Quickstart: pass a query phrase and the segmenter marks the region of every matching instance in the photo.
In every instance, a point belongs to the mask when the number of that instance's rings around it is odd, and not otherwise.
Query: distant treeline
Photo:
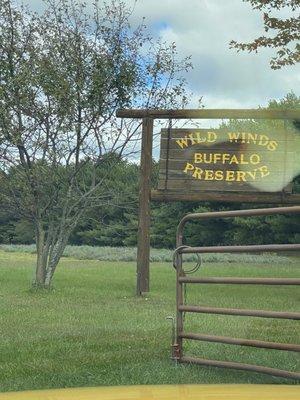
[[[100,206],[96,196],[70,237],[69,244],[76,245],[107,246],[136,246],[137,240],[138,210],[138,194],[139,166],[128,161],[119,159],[115,152],[102,157],[98,172],[103,181],[103,193],[107,192],[108,197]],[[195,245],[246,244],[289,243],[300,243],[300,215],[285,216],[279,215],[262,217],[226,219],[217,219],[187,224],[185,232],[188,244]],[[203,202],[174,202],[164,203],[152,202],[151,246],[155,248],[174,248],[175,242],[176,228],[181,218],[187,213],[264,207],[270,207],[270,204],[234,204]],[[7,181],[15,182],[15,170],[11,168],[5,181],[0,175],[0,244],[30,244],[35,242],[35,234],[33,224],[30,220],[30,206],[26,215],[16,207],[8,189],[4,186]],[[283,121],[265,120],[253,121],[231,120],[223,126],[235,131],[266,131],[278,127],[282,127]],[[300,109],[300,97],[290,92],[286,97],[279,101],[273,100],[269,102],[269,109]],[[286,122],[284,128],[289,129],[297,135],[300,131],[300,124],[298,120]],[[158,163],[153,160],[153,169],[152,184],[153,188],[157,188],[158,178]],[[82,185],[91,174],[92,168],[87,160],[84,163]],[[300,193],[300,175],[294,179],[293,192]],[[299,139],[294,149],[296,155],[295,162],[299,162]],[[14,196],[26,196],[26,191],[15,191]],[[61,173],[61,180],[58,185],[64,185],[65,174]],[[64,171],[62,164],[59,168]],[[57,207],[61,206],[58,201]]]
[[[112,246],[135,246],[137,241],[138,187],[139,167],[135,164],[122,160],[110,172],[107,184],[115,188],[116,198],[105,205],[91,209],[77,227],[71,236],[69,244],[77,245]],[[300,216],[280,216],[210,220],[188,224],[186,228],[186,235],[188,243],[192,245],[247,244],[284,243],[300,243]],[[198,212],[259,207],[263,205],[247,204],[235,204],[184,202],[160,203],[152,202],[151,246],[157,248],[174,248],[177,224],[184,215],[191,212]],[[8,209],[3,205],[0,214],[0,243],[25,244],[35,243],[34,225],[18,215],[18,210]],[[158,172],[158,164],[153,161],[153,187],[156,187]],[[300,178],[298,175],[294,185],[296,192],[300,192]]]

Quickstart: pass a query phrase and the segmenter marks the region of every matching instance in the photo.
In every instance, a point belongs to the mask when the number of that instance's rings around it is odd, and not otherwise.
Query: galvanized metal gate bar
[[[247,252],[251,253],[262,252],[287,251],[300,251],[300,244],[276,244],[272,245],[255,245],[233,246],[228,246],[194,247],[188,247],[179,251],[181,254],[198,253],[238,253]]]
[[[245,346],[254,347],[273,349],[289,351],[300,352],[300,345],[295,344],[272,342],[258,340],[235,338],[224,336],[211,335],[190,333],[191,332],[183,332],[180,336],[184,339],[189,339],[194,340],[228,344]]]
[[[300,285],[300,279],[294,278],[244,278],[226,277],[222,278],[218,277],[205,277],[201,278],[195,277],[179,277],[179,283],[195,283],[208,284],[212,283],[219,284],[244,284],[279,285]]]
[[[245,309],[225,308],[209,307],[197,306],[181,305],[177,308],[179,312],[203,313],[223,315],[249,316],[256,317],[272,318],[283,319],[300,320],[300,313],[292,312],[282,312],[274,311],[254,310]]]
[[[256,365],[225,361],[203,359],[203,358],[188,357],[183,355],[183,340],[195,340],[270,349],[300,352],[300,345],[248,339],[235,338],[223,336],[208,335],[188,332],[184,332],[183,321],[183,314],[187,312],[256,317],[300,320],[300,312],[288,312],[242,309],[197,306],[193,305],[184,305],[183,286],[187,284],[224,284],[257,285],[300,285],[300,279],[296,278],[251,278],[229,277],[186,277],[182,267],[182,254],[199,253],[231,253],[250,252],[293,251],[300,251],[300,244],[288,244],[241,246],[188,247],[183,245],[183,236],[184,226],[188,221],[215,218],[249,217],[255,216],[300,213],[300,206],[284,207],[244,210],[213,212],[189,214],[184,217],[180,222],[178,226],[176,238],[177,251],[175,251],[176,269],[176,303],[177,307],[176,324],[176,339],[173,345],[173,358],[179,362],[195,363],[195,364],[251,371],[268,374],[275,376],[300,380],[300,372],[294,372]]]

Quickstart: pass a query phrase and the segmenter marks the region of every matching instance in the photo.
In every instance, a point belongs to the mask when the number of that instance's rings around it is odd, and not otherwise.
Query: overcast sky
[[[230,50],[228,43],[233,39],[240,41],[249,41],[263,33],[262,13],[252,9],[249,3],[241,0],[140,0],[136,8],[136,14],[146,16],[149,26],[166,40],[176,42],[181,55],[192,55],[194,69],[187,77],[190,86],[196,97],[203,96],[204,103],[207,107],[216,108],[256,107],[260,105],[266,105],[269,99],[282,98],[288,92],[292,90],[298,95],[300,91],[300,66],[273,71],[269,66],[269,58],[274,51],[264,50],[256,54],[238,53],[234,50]]]
[[[266,105],[270,99],[280,99],[292,90],[299,95],[300,91],[300,66],[286,67],[281,70],[271,70],[269,63],[270,56],[274,54],[274,50],[261,50],[258,54],[238,53],[234,50],[229,50],[229,42],[233,39],[240,41],[250,41],[263,33],[262,12],[252,10],[250,4],[241,0],[138,0],[134,13],[134,20],[139,23],[142,17],[146,17],[146,23],[154,36],[160,36],[167,41],[176,42],[180,55],[185,56],[191,55],[194,69],[186,76],[190,90],[194,93],[194,100],[193,106],[197,106],[196,99],[203,97],[203,104],[210,108],[244,108],[262,106]],[[42,0],[25,0],[32,8],[37,9],[41,8]],[[133,0],[124,0],[130,5],[134,4]]]

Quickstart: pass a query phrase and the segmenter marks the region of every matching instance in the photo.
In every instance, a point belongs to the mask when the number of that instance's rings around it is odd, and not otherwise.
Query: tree
[[[136,246],[137,229],[138,193],[139,169],[138,165],[127,160],[121,160],[114,164],[114,168],[106,178],[109,182],[109,186],[113,186],[115,191],[122,194],[123,199],[122,204],[111,204],[96,206],[88,211],[85,216],[84,220],[80,221],[70,238],[69,243],[83,245],[81,244],[104,246],[124,246],[122,245]]]
[[[276,33],[272,36],[261,36],[248,43],[239,43],[234,40],[230,41],[230,47],[235,48],[242,51],[257,52],[259,48],[273,48],[277,49],[277,55],[270,60],[270,65],[272,69],[279,69],[284,66],[293,65],[300,61],[300,17],[299,12],[300,4],[300,0],[242,0],[247,1],[252,5],[253,9],[263,11],[264,29],[267,33],[274,31]],[[289,10],[291,15],[287,18],[277,17],[269,13],[274,10]]]
[[[22,219],[32,221],[35,231],[37,258],[35,284],[40,287],[49,287],[61,255],[73,230],[92,207],[122,202],[122,196],[107,177],[118,161],[134,152],[140,136],[139,125],[133,122],[118,125],[114,116],[117,108],[133,106],[150,107],[177,107],[186,101],[182,72],[190,68],[190,59],[178,60],[175,45],[168,46],[148,36],[143,23],[133,29],[129,22],[132,11],[122,1],[114,0],[102,6],[95,0],[91,13],[81,1],[55,0],[46,0],[46,11],[40,16],[24,8],[15,6],[11,0],[0,0],[0,163],[2,187],[2,196],[8,207],[13,207]]]

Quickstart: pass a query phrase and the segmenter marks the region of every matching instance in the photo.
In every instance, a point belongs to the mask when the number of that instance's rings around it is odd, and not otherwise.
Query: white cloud
[[[192,55],[194,68],[186,77],[195,99],[203,97],[203,103],[209,108],[226,107],[231,108],[245,107],[256,107],[260,105],[266,105],[271,98],[279,99],[284,97],[292,89],[296,94],[300,93],[300,66],[287,67],[276,71],[270,69],[269,62],[270,57],[275,54],[275,50],[261,50],[258,54],[238,53],[234,50],[229,50],[229,42],[233,39],[240,41],[247,42],[264,33],[263,28],[262,13],[252,9],[249,3],[241,0],[138,0],[132,18],[134,23],[140,22],[142,17],[146,17],[146,23],[154,36],[160,36],[168,42],[176,42],[181,57]],[[36,9],[41,8],[42,1],[36,0],[27,0],[28,4]],[[133,6],[135,0],[125,0],[128,5]],[[281,15],[288,16],[287,11],[281,11]]]
[[[190,88],[195,94],[196,99],[203,96],[204,104],[208,107],[220,107],[224,104],[233,107],[256,107],[260,105],[266,105],[270,99],[283,97],[291,90],[298,94],[300,90],[300,70],[298,66],[288,67],[275,71],[270,69],[269,60],[274,53],[273,49],[262,49],[258,54],[238,53],[234,50],[229,49],[229,42],[233,39],[240,41],[250,41],[263,33],[262,13],[251,8],[250,4],[241,0],[140,0],[136,6],[135,15],[136,20],[142,16],[146,16],[146,23],[160,31],[153,32],[168,42],[176,42],[181,56],[192,55],[194,68],[187,76]]]

